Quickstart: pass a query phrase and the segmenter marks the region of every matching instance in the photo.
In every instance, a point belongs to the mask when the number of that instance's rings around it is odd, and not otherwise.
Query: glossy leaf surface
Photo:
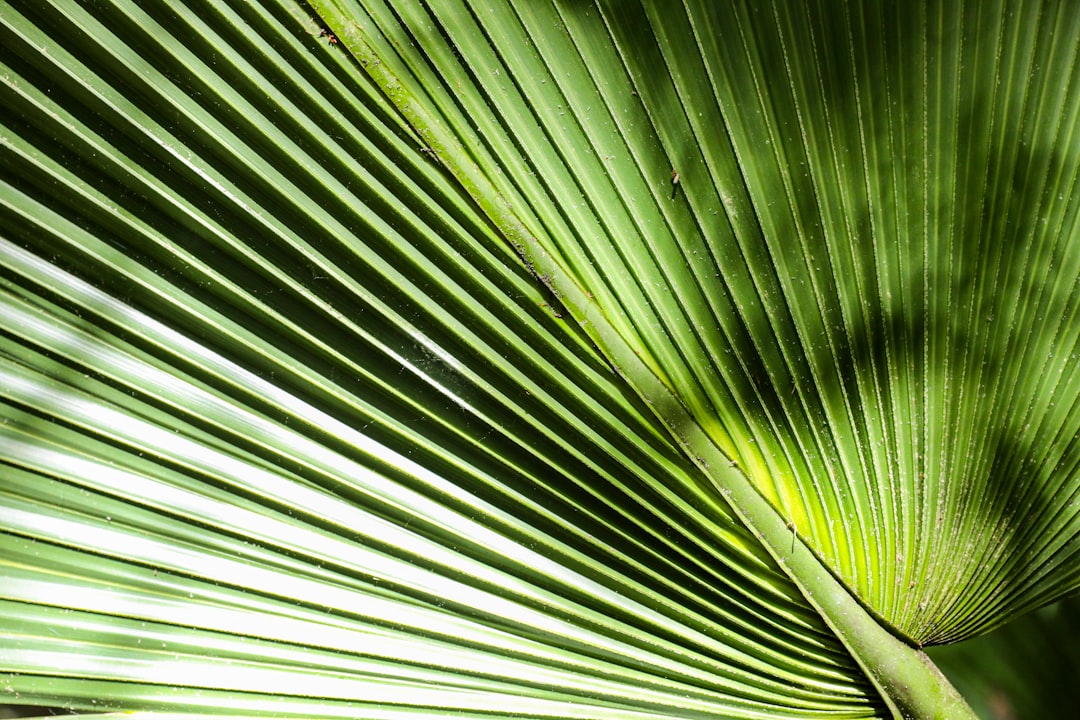
[[[286,2],[153,5],[5,3],[0,14],[4,161],[0,174],[0,456],[5,688],[20,702],[98,708],[309,717],[887,717],[939,707],[967,718],[920,654],[889,634],[926,644],[969,637],[1076,588],[1076,289],[1077,21],[1064,5],[899,6],[579,3],[317,3],[314,11]]]

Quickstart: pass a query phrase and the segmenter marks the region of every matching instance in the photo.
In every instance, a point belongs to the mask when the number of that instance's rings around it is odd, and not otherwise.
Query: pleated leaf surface
[[[969,637],[1076,589],[1076,202],[1077,18],[1059,3],[847,7],[841,3],[316,3],[6,3],[0,7],[2,157],[0,168],[0,552],[4,688],[13,701],[78,708],[291,717],[886,717],[897,709],[842,626],[838,628],[771,532],[729,500],[730,484],[748,478],[790,530],[791,554],[808,547],[887,627],[921,644]]]
[[[413,119],[433,148],[449,135],[519,216],[552,269],[540,274],[588,326],[594,304],[612,328],[863,601],[903,635],[926,645],[967,638],[1075,589],[1078,388],[1077,197],[1080,19],[1067,3],[766,3],[530,3],[525,6],[437,2],[405,9],[340,3],[335,18],[384,67],[389,98],[423,87],[418,106],[437,108]],[[618,366],[621,352],[596,331],[591,335]]]

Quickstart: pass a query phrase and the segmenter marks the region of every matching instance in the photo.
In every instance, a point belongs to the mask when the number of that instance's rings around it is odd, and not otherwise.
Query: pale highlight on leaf
[[[4,162],[0,172],[0,516],[3,689],[10,701],[76,708],[289,717],[866,718],[886,715],[879,693],[791,580],[672,441],[667,430],[569,319],[557,317],[558,304],[416,138],[345,50],[349,27],[333,27],[334,45],[300,7],[287,3],[155,7],[120,1],[87,9],[74,4],[6,3],[0,15]]]

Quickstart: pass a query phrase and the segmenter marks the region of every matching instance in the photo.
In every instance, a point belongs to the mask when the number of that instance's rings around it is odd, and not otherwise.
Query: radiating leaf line
[[[658,378],[642,367],[635,351],[620,344],[617,334],[601,331],[597,337],[599,345],[613,356],[615,366],[622,368],[649,404],[665,408],[661,416],[673,430],[686,450],[706,472],[716,472],[724,461],[713,442],[702,435],[701,427],[685,416],[678,400],[670,398],[666,389],[657,384]],[[857,658],[884,691],[887,702],[914,703],[911,707],[913,712],[929,712],[929,706],[913,710],[922,701],[901,692],[895,694],[896,681],[885,679],[887,673],[881,674],[884,665],[876,665],[860,654],[867,650],[878,654],[890,641],[869,618],[863,623],[860,609],[846,605],[843,591],[836,592],[825,587],[833,580],[826,574],[817,574],[815,582],[825,582],[819,589],[804,591],[825,615],[832,628],[838,630],[850,647],[859,647]],[[730,476],[721,485],[725,493],[734,492],[738,498],[733,505],[744,521],[769,538],[766,545],[775,556],[781,555],[775,516],[754,492],[736,476]],[[542,243],[526,235],[515,235],[524,244],[529,261],[542,268],[546,277],[550,267],[554,284],[572,312],[583,320],[588,319],[577,313],[589,303],[581,301],[582,290],[572,282],[562,284],[559,280],[561,269],[543,254]],[[420,123],[420,134],[441,132],[429,123],[414,101],[408,98],[399,85],[380,70],[374,79],[387,83],[412,121]],[[452,171],[460,167],[463,156],[446,136],[441,136],[438,145],[449,154],[444,159]],[[808,569],[816,562],[807,554],[786,560],[796,563],[807,571],[792,574],[802,582],[814,571]],[[381,65],[369,46],[360,40],[361,63],[369,67]],[[959,711],[947,690],[931,702],[942,702]],[[935,682],[924,674],[919,681],[912,679],[898,682]],[[898,645],[891,645],[887,652],[903,652]],[[481,201],[482,206],[492,207],[489,199]],[[591,320],[584,324],[586,328],[595,327]],[[514,233],[522,224],[513,222]]]
[[[91,429],[98,423],[118,430],[117,441],[152,448],[169,448],[170,462],[185,465],[200,473],[220,473],[229,471],[229,461],[220,457],[201,458],[200,445],[194,442],[187,444],[163,430],[159,439],[155,437],[156,430],[149,426],[134,427],[125,431],[119,430],[133,422],[119,415],[112,420],[97,403],[81,408],[70,395],[64,405],[71,415],[65,419]],[[200,415],[229,418],[223,424],[227,427],[245,427],[249,437],[262,437],[266,446],[290,449],[293,454],[310,459],[315,470],[335,476],[350,476],[354,487],[359,488],[358,468],[344,466],[315,445],[271,427],[259,418],[249,415],[229,417],[230,407],[216,407],[213,398],[202,399],[189,387],[183,393],[188,407],[204,407]],[[469,523],[467,527],[453,527],[460,522],[415,493],[402,489],[380,489],[379,482],[368,491],[376,497],[390,498],[395,514],[405,514],[405,507],[414,516],[443,527],[445,531],[464,537],[472,537],[479,546],[510,556],[521,553],[509,546],[499,547],[502,540],[482,527]],[[305,508],[308,513],[343,528],[358,527],[357,520],[339,514],[341,509],[334,505],[318,508],[293,490],[289,484],[275,481],[272,475],[251,477],[254,470],[238,468],[230,473],[236,482],[241,478],[255,490],[269,495],[298,509]],[[397,543],[396,556],[403,553],[425,558],[429,562],[454,564],[454,556],[444,556],[437,545],[411,551],[405,548],[412,542],[403,535],[397,542],[393,538],[399,534],[393,525],[370,518],[365,521],[369,527],[364,532],[372,540],[393,547]],[[112,368],[118,375],[140,377],[157,387],[166,387],[171,383],[168,376],[158,377],[148,369],[124,369],[125,358],[106,356],[99,361],[101,369]],[[70,337],[58,337],[56,351],[63,345],[70,347],[70,352],[84,362],[104,351]],[[323,416],[308,421],[332,432],[337,437],[349,438],[351,444],[359,448],[364,439],[335,424],[332,418]],[[369,444],[366,453],[398,468],[404,469],[413,465],[403,458],[390,459],[387,450]],[[521,562],[535,572],[546,565],[552,581],[562,570],[535,553],[530,559],[522,558]],[[23,317],[18,324],[29,329],[40,343],[57,330],[53,327],[34,328],[33,319]],[[579,576],[565,583],[582,591],[592,588],[589,593],[595,600],[603,594],[600,587]],[[32,395],[19,395],[20,384],[16,376],[7,376],[9,392],[26,404]],[[485,584],[500,585],[490,577],[484,580],[485,567],[476,565],[466,573]],[[398,584],[420,589],[424,584],[418,576],[410,580],[398,578]],[[457,592],[443,591],[442,595],[459,598],[468,605],[466,588],[460,588]],[[253,516],[243,522],[235,521],[254,534],[259,519]],[[260,534],[264,543],[278,535],[271,529]],[[299,547],[314,548],[315,542],[297,541]],[[305,414],[293,401],[296,414],[312,415],[309,409]],[[625,599],[613,603],[626,612]],[[265,398],[274,395],[272,388],[266,388]],[[256,378],[247,378],[247,384],[257,383]],[[76,474],[90,477],[95,473],[81,472]],[[471,505],[478,509],[483,506],[474,500]],[[545,605],[553,600],[549,598],[538,602]],[[472,603],[479,608],[480,604],[475,597]],[[419,468],[413,466],[412,471],[419,474]],[[194,517],[204,513],[192,511]],[[729,642],[737,639],[730,635]],[[385,577],[385,573],[374,572]]]
[[[30,252],[13,245],[5,246],[5,316],[20,327],[4,341],[5,371],[9,380],[7,416],[32,429],[43,419],[56,427],[41,436],[12,429],[5,437],[14,441],[5,448],[6,467],[23,479],[15,496],[9,488],[5,527],[35,538],[42,549],[50,538],[83,547],[78,556],[106,562],[102,554],[128,558],[125,572],[151,574],[151,568],[191,575],[199,592],[207,592],[206,580],[219,581],[234,607],[242,604],[244,585],[275,603],[303,597],[316,611],[318,588],[328,582],[354,588],[365,587],[361,563],[343,558],[357,538],[381,536],[357,558],[367,557],[381,576],[399,579],[395,587],[383,586],[378,597],[387,623],[393,613],[408,611],[413,633],[438,630],[436,623],[448,618],[474,634],[485,626],[465,619],[483,604],[450,604],[440,611],[431,603],[439,588],[463,588],[445,563],[461,568],[474,564],[466,596],[489,591],[497,574],[508,571],[507,557],[479,556],[481,547],[512,547],[494,527],[549,551],[557,547],[535,528],[528,528],[505,507],[543,517],[542,492],[514,490],[470,466],[476,457],[447,454],[448,446],[435,443],[398,418],[410,399],[394,392],[393,374],[402,367],[439,392],[449,391],[453,409],[434,414],[443,428],[451,428],[450,418],[465,412],[492,427],[506,423],[503,436],[530,447],[545,468],[590,468],[626,490],[637,528],[618,532],[630,539],[643,532],[662,542],[648,546],[636,538],[635,558],[659,558],[701,591],[690,592],[634,559],[616,560],[620,547],[584,544],[589,532],[561,525],[563,531],[577,532],[572,546],[561,546],[557,558],[564,596],[550,596],[563,609],[587,596],[586,588],[622,586],[648,610],[666,628],[653,638],[634,636],[635,651],[621,661],[622,674],[642,666],[641,647],[670,645],[669,676],[700,675],[688,686],[700,712],[717,710],[745,717],[815,713],[865,716],[874,703],[859,680],[852,681],[851,664],[774,568],[761,575],[768,561],[745,532],[711,508],[707,517],[663,484],[664,472],[684,474],[681,462],[633,402],[614,394],[582,415],[583,405],[570,400],[580,388],[595,394],[589,383],[612,386],[597,373],[602,366],[584,350],[572,333],[552,334],[559,326],[541,312],[524,312],[524,303],[536,302],[520,272],[505,272],[489,254],[469,282],[494,274],[503,285],[517,283],[523,300],[491,303],[501,294],[493,288],[483,300],[487,308],[498,308],[498,315],[529,322],[529,332],[551,344],[592,379],[564,384],[561,373],[538,363],[521,363],[530,341],[509,342],[515,334],[472,334],[460,345],[447,345],[445,330],[427,330],[427,346],[419,351],[369,333],[370,325],[350,320],[339,300],[328,302],[329,293],[305,273],[328,276],[356,298],[350,308],[394,319],[401,329],[401,309],[364,283],[353,281],[363,273],[342,269],[341,262],[361,256],[330,245],[318,248],[299,239],[298,226],[321,237],[336,232],[361,247],[350,224],[330,221],[342,215],[341,205],[323,205],[329,217],[318,217],[314,204],[318,197],[342,196],[343,164],[291,176],[284,183],[305,179],[311,199],[263,207],[266,198],[285,198],[258,185],[285,180],[288,168],[318,166],[327,154],[304,149],[281,133],[271,132],[276,149],[256,164],[258,183],[242,185],[228,176],[270,145],[263,141],[252,143],[247,138],[264,111],[236,94],[215,94],[212,101],[242,108],[247,125],[232,125],[238,116],[222,106],[205,118],[195,95],[160,76],[153,86],[127,72],[110,88],[71,56],[44,65],[78,79],[80,97],[116,124],[107,140],[101,133],[108,125],[79,126],[64,107],[64,93],[54,93],[52,101],[33,91],[33,84],[6,87],[6,98],[18,98],[19,122],[7,145],[33,182],[12,187],[13,175],[5,176],[8,190],[3,213],[5,231],[23,240],[34,233]],[[593,710],[610,716],[643,702],[685,715],[692,701],[668,693],[647,702],[639,676],[638,681],[601,691],[578,684],[580,697],[590,696]],[[98,691],[144,707],[162,707],[162,700],[138,681],[141,666],[135,646],[133,663],[110,668],[127,678],[120,685],[105,683],[97,672],[103,656],[88,637],[82,646],[90,663],[81,670],[98,678]],[[177,128],[189,121],[214,129],[214,142],[205,137],[196,143],[153,122],[124,97],[132,88],[165,99],[180,111]],[[545,652],[555,666],[584,662],[564,654],[575,640],[524,629],[528,623],[491,616],[484,622],[515,630],[521,636],[499,635],[500,641],[535,648],[522,654]],[[369,508],[378,514],[346,513],[343,500],[360,501],[359,482],[391,467],[426,482],[391,491],[384,502],[368,494]],[[67,166],[64,159],[106,157],[110,184],[97,187],[122,188],[149,203],[133,214],[130,198],[97,190],[86,165]],[[318,330],[341,328],[393,362],[382,365],[320,340]],[[545,415],[558,429],[526,422],[528,415],[516,415],[521,397],[543,397],[571,412]],[[685,622],[679,633],[697,633],[709,648],[710,661],[692,661],[681,641],[676,654],[670,631]],[[586,429],[613,424],[619,426],[601,456],[577,449]],[[501,378],[483,377],[469,366],[466,345],[515,370]],[[69,144],[59,157],[38,144],[42,135],[27,129],[24,118],[50,118],[46,126]],[[496,492],[501,508],[479,502],[461,487],[444,481],[440,474],[456,466],[457,483],[475,476],[477,489]],[[182,168],[180,175],[148,173],[141,165],[146,144],[166,151],[155,155],[169,167]],[[378,226],[374,213],[364,223],[392,241],[381,246],[405,257],[409,250],[387,222]],[[440,314],[434,304],[423,320],[460,331],[461,306]],[[236,54],[224,54],[212,72],[192,61],[188,65],[205,78],[228,76]],[[80,274],[88,273],[106,289],[96,289],[42,259],[37,252],[49,253]],[[115,32],[84,16],[72,16],[100,40],[121,44]],[[415,277],[417,257],[407,265],[373,264],[382,276],[400,282],[399,267]],[[626,598],[619,598],[610,617],[593,616],[604,627],[628,620]],[[490,701],[473,698],[467,702],[493,709],[512,707],[514,696],[489,693]],[[137,238],[144,253],[137,260],[109,245],[122,235],[132,244]],[[226,675],[214,681],[236,683],[256,707],[255,680]],[[115,493],[139,488],[140,505],[88,492],[91,487]],[[192,177],[206,183],[206,192],[219,203],[208,213],[200,195],[184,185]],[[30,689],[42,667],[30,668],[34,653],[21,656],[24,667],[19,686]],[[440,181],[429,173],[407,196],[423,206],[429,188]],[[30,503],[33,487],[51,487],[60,493],[52,504]],[[154,44],[160,48],[176,47],[165,26],[151,23]],[[427,270],[439,297],[455,286],[449,275]],[[434,213],[426,208],[412,219],[412,229],[435,236],[427,224]],[[465,508],[483,511],[482,523],[445,520]],[[740,647],[755,648],[755,660],[719,662]],[[395,531],[386,518],[411,519],[416,537]],[[430,547],[434,556],[423,560],[434,586],[421,579],[424,571],[413,566],[422,550]],[[393,454],[378,438],[419,453],[415,461]],[[337,568],[316,569],[311,563],[321,554],[338,556]],[[567,622],[547,606],[534,619],[544,624]],[[469,231],[443,219],[436,228],[454,233],[460,243]],[[14,587],[28,607],[35,606],[33,587],[24,583]],[[252,563],[265,563],[260,574],[253,574],[255,565],[224,561],[217,548]],[[570,452],[575,461],[547,459],[544,445]],[[538,468],[509,462],[501,467],[541,477]],[[418,300],[432,297],[416,284],[400,294]],[[382,407],[353,394],[359,389],[375,390]],[[42,635],[36,645],[42,657],[52,658],[50,640]],[[395,547],[396,571],[375,550]],[[634,572],[628,576],[597,563],[598,556]],[[43,187],[62,187],[69,193],[59,197],[41,196]],[[716,682],[720,676],[745,673],[746,683]],[[56,42],[65,32],[58,24],[41,41]],[[618,458],[616,472],[604,470],[599,458]],[[110,50],[96,60],[110,66],[120,57]],[[161,325],[138,309],[171,319],[175,325]],[[87,210],[80,223],[71,222],[71,206]],[[470,212],[459,204],[449,210],[459,222]],[[259,207],[257,220],[248,225],[235,222]],[[49,567],[31,553],[25,555],[30,568]],[[460,261],[449,252],[438,256],[439,266]],[[329,368],[345,370],[356,379],[335,379]],[[306,511],[289,519],[281,513],[289,506]],[[599,705],[602,694],[620,698],[615,705]],[[155,496],[172,488],[197,495]],[[763,603],[750,597],[764,589],[772,599]],[[49,693],[59,686],[55,678],[42,677]],[[647,589],[636,585],[643,572],[652,576]],[[527,557],[554,568],[553,563],[535,552]],[[343,588],[334,604],[351,607]],[[615,654],[581,647],[587,657]],[[199,41],[190,46],[192,52],[217,44]],[[526,426],[543,439],[523,440]],[[175,555],[181,537],[191,553]],[[240,276],[232,275],[242,263],[253,271]],[[258,244],[242,236],[258,228]],[[557,707],[548,703],[541,714],[559,714]],[[431,363],[429,353],[445,353],[440,363]],[[548,523],[563,523],[558,514],[547,513]],[[216,518],[212,498],[225,503]],[[221,696],[206,693],[207,703],[222,702]],[[760,661],[761,650],[773,653],[771,662]],[[114,19],[118,27],[130,29],[131,21]],[[57,445],[43,455],[47,436]],[[792,700],[793,682],[805,688]],[[65,642],[90,631],[86,624]],[[115,695],[125,681],[132,693]],[[590,631],[578,623],[569,635]],[[145,530],[165,534],[152,542]],[[402,187],[400,179],[377,190]],[[698,613],[720,610],[715,620]],[[712,578],[718,587],[706,588],[703,578]],[[229,311],[247,313],[247,324]],[[807,685],[803,673],[810,671],[816,678]],[[32,25],[23,23],[18,32],[33,32]],[[296,355],[301,340],[311,349]],[[69,685],[71,697],[87,698]],[[413,164],[423,169],[425,160],[419,155]],[[354,534],[345,530],[354,520],[358,525]],[[646,684],[673,682],[651,677]],[[565,423],[577,414],[574,431]],[[282,696],[299,709],[289,691]],[[138,64],[133,54],[120,63]],[[133,35],[141,43],[144,39],[143,28]],[[377,427],[378,435],[356,432]],[[742,627],[739,638],[726,628]],[[185,231],[178,237],[168,233],[178,227]],[[518,388],[517,401],[505,391]],[[452,643],[462,643],[462,636],[454,633]],[[402,698],[411,708],[420,701]],[[641,512],[643,500],[654,508]],[[424,608],[432,619],[420,620]],[[196,252],[213,247],[217,254]],[[524,693],[530,682],[519,679]],[[346,418],[361,421],[351,428]],[[651,487],[641,482],[652,474]],[[116,466],[101,464],[108,456]],[[286,128],[292,120],[277,118]],[[538,600],[531,613],[547,602]],[[706,640],[701,631],[717,634]],[[363,150],[374,157],[380,150]],[[104,510],[111,519],[95,515]],[[564,503],[579,502],[572,495]],[[472,649],[462,657],[476,657]],[[301,256],[306,262],[291,266]],[[254,72],[251,63],[242,72]],[[267,292],[273,286],[280,295]]]
[[[7,622],[0,629],[20,653],[5,686],[28,702],[64,696],[85,709],[96,695],[116,707],[320,715],[305,695],[325,695],[327,715],[347,714],[348,703],[388,716],[514,712],[549,717],[862,717],[935,703],[899,686],[941,687],[922,654],[898,645],[883,627],[923,643],[966,638],[1075,588],[1077,451],[1077,213],[1078,20],[1055,0],[944,5],[629,3],[316,2],[321,18],[288,0],[148,5],[119,0],[101,5],[5,3],[1,14],[0,347],[4,531]],[[173,667],[194,689],[170,703],[155,672]],[[140,631],[176,643],[177,657],[139,646]],[[297,653],[308,631],[323,644],[306,668]],[[398,695],[378,695],[375,678],[396,678]],[[70,669],[52,670],[67,642]],[[220,656],[200,659],[200,641]]]

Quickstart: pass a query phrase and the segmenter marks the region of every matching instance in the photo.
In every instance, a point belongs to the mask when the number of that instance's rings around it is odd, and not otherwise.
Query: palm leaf
[[[2,328],[4,613],[6,690],[20,702],[250,716],[849,717],[967,712],[915,645],[968,638],[1075,589],[1075,291],[1076,21],[1063,5],[950,7],[540,4],[318,4],[318,16],[290,3],[141,6],[121,3],[3,6]]]

